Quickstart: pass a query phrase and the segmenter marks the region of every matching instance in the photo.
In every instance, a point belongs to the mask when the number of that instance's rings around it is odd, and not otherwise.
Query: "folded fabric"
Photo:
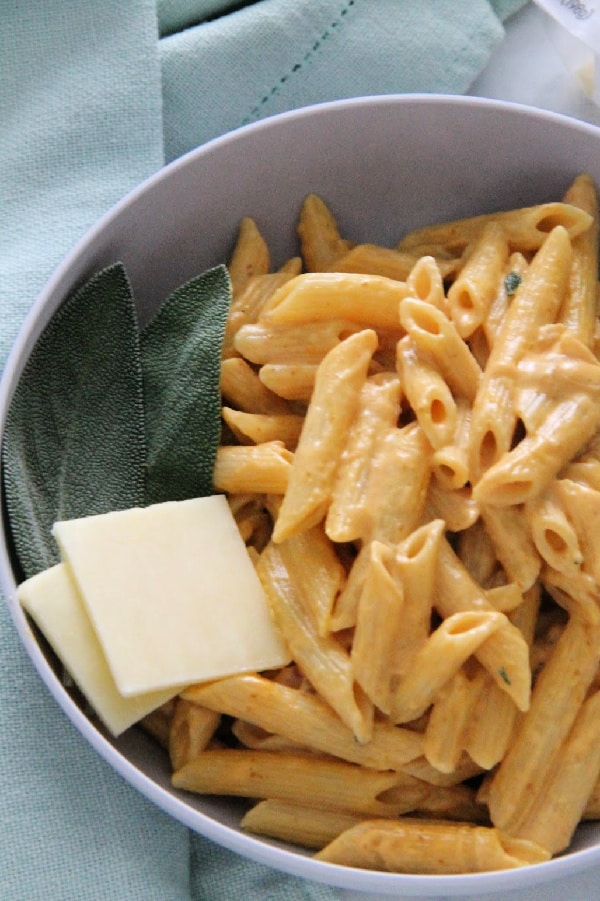
[[[463,93],[467,90],[504,34],[501,20],[487,0],[376,0],[262,0],[162,39],[160,47],[163,82],[165,149],[168,161],[218,135],[258,119],[307,104],[360,95],[415,92]],[[523,4],[503,1],[501,12],[503,16]]]
[[[25,314],[55,266],[92,223],[129,190],[174,157],[227,130],[280,111],[318,101],[361,94],[415,91],[465,92],[503,36],[502,19],[524,3],[519,0],[423,0],[260,0],[251,4],[229,0],[157,0],[102,0],[47,0],[42,4],[4,4],[0,37],[3,83],[0,101],[0,358],[3,362]],[[129,901],[214,901],[237,897],[267,901],[340,898],[336,890],[288,877],[242,859],[190,833],[131,789],[94,753],[52,701],[21,646],[4,604],[0,604],[0,734],[0,801],[2,808],[0,897],[18,901],[98,901],[125,898]]]

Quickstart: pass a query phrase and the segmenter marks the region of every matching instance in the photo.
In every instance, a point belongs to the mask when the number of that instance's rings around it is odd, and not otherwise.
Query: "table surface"
[[[534,5],[530,4],[506,22],[506,37],[493,56],[486,69],[473,84],[469,93],[473,95],[525,104],[577,118],[600,127],[600,108],[587,97],[577,76],[570,72],[554,38],[554,29],[546,14]],[[476,897],[478,901],[575,901],[592,901],[600,896],[600,869],[594,868],[579,876],[553,882],[539,888]],[[343,890],[339,895],[346,901],[381,901],[385,896]],[[418,901],[405,897],[402,901]]]

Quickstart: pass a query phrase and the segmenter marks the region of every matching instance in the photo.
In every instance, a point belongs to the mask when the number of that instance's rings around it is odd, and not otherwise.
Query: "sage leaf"
[[[143,418],[143,390],[138,328],[131,289],[122,264],[118,263],[96,274],[59,308],[37,342],[23,372],[9,410],[2,450],[5,498],[15,549],[26,578],[60,560],[51,532],[54,521],[90,515],[140,505],[144,498],[145,436]]]
[[[213,494],[213,473],[220,436],[220,375],[221,353],[226,321],[231,301],[231,285],[227,268],[222,265],[206,271],[174,291],[141,333],[141,343],[147,452],[145,499],[148,504]]]

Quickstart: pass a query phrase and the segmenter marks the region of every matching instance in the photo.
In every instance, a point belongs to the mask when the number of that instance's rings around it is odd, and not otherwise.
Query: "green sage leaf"
[[[95,514],[142,504],[144,497],[145,434],[143,420],[143,391],[138,329],[131,289],[123,266],[117,263],[94,276],[56,312],[35,346],[21,378],[10,407],[2,449],[5,498],[16,552],[26,578],[58,561],[59,555],[50,531],[56,520]]]
[[[213,473],[220,436],[220,374],[221,352],[226,320],[231,300],[231,285],[227,268],[221,265],[207,271],[178,288],[165,302],[153,320],[141,332],[141,343],[147,449],[146,490],[145,499],[148,504],[213,494]]]

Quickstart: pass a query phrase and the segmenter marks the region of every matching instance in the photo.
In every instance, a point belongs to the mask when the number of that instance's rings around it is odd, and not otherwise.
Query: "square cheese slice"
[[[125,698],[118,691],[102,650],[80,596],[65,564],[61,563],[34,576],[19,586],[17,596],[23,607],[36,623],[69,673],[107,728],[116,736],[176,694],[175,688]]]
[[[70,567],[120,693],[126,696],[220,677],[236,673],[274,668],[289,663],[290,655],[271,618],[263,590],[225,496],[216,496],[169,502],[55,523],[53,531],[64,560]]]

